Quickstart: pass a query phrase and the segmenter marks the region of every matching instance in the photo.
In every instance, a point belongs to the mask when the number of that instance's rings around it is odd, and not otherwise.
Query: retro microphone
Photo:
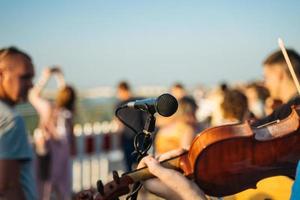
[[[165,117],[168,117],[172,115],[177,111],[178,105],[176,98],[171,95],[166,93],[167,94],[163,94],[156,98],[150,98],[139,100],[129,102],[121,106],[123,108],[133,108],[149,112],[152,115],[157,112],[159,114]]]

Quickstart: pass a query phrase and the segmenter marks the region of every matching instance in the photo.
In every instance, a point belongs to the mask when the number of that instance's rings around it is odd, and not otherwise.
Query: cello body
[[[234,125],[226,125],[210,128],[204,131],[194,139],[187,157],[191,166],[182,169],[193,169],[193,171],[189,170],[183,170],[187,177],[193,175],[194,180],[197,184],[206,194],[219,197],[224,196],[231,195],[250,188],[255,188],[258,181],[267,177],[282,175],[290,177],[294,177],[298,161],[300,158],[300,142],[299,117],[297,109],[293,108],[291,114],[282,121],[259,128],[252,128],[248,122]],[[185,166],[186,161],[183,161],[182,166]]]

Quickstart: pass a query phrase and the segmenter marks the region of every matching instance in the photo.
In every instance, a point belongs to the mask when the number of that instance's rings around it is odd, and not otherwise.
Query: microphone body
[[[156,98],[150,98],[129,102],[121,107],[124,107],[133,108],[141,110],[146,111],[152,114],[156,113],[156,112],[163,116],[167,117],[172,115],[177,111],[178,105],[176,98],[169,94],[163,94]]]

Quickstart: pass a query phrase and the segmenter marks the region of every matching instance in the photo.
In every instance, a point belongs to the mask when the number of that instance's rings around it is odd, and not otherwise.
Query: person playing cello
[[[281,100],[284,104],[277,109],[270,115],[262,119],[256,121],[251,125],[255,127],[280,119],[283,119],[289,115],[291,111],[291,105],[300,105],[300,99],[297,93],[297,89],[290,73],[283,55],[281,51],[276,51],[266,58],[266,59],[263,63],[264,68],[263,69],[264,73],[265,85],[269,90],[272,98]],[[180,173],[174,170],[162,167],[158,161],[151,156],[146,156],[139,164],[139,168],[147,166],[150,172],[158,178],[148,180],[143,183],[146,189],[155,194],[166,199],[197,200],[205,200],[206,196],[200,188],[196,184],[185,177]],[[288,49],[287,52],[294,67],[295,74],[299,79],[300,75],[300,56],[295,50]],[[292,192],[290,199],[293,200],[300,199],[300,164],[298,164],[295,181],[293,185]],[[183,151],[175,151],[169,152],[161,156],[159,160],[163,160],[180,154]]]

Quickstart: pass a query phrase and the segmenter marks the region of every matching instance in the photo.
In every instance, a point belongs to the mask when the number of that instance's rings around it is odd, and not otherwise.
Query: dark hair
[[[120,89],[129,91],[130,90],[130,86],[128,82],[126,81],[121,81],[120,83],[119,81],[118,88]]]
[[[68,85],[66,85],[66,86],[59,90],[56,100],[56,102],[57,106],[61,108],[65,108],[71,111],[74,111],[75,109],[76,96],[76,92],[75,92],[74,88]]]
[[[226,82],[224,82],[220,84],[220,89],[223,91],[221,92],[226,92],[228,90],[228,86]]]
[[[174,88],[184,89],[184,85],[182,83],[176,82],[178,83],[175,83],[171,86]]]
[[[8,47],[6,48],[0,49],[0,62],[4,57],[12,55],[16,55],[18,54],[23,56],[27,58],[28,60],[32,61],[31,57],[28,54],[21,50],[15,47],[11,46],[12,47]]]
[[[253,89],[256,93],[259,99],[265,101],[270,95],[270,94],[267,88],[262,85],[261,85],[257,83],[254,82],[249,84],[245,87],[248,89]]]
[[[292,77],[290,73],[284,57],[281,51],[279,50],[275,52],[274,52],[265,59],[263,63],[265,65],[273,65],[277,64],[283,67],[284,67],[285,71],[289,76],[291,79]],[[295,50],[291,49],[287,49],[287,52],[290,59],[292,65],[293,65],[295,73],[296,73],[297,77],[300,77],[300,56]]]
[[[243,121],[245,115],[248,110],[248,103],[247,98],[243,93],[238,90],[227,90],[224,95],[224,99],[222,104],[221,105],[222,108],[224,113],[224,117],[227,118],[234,118],[240,120],[238,121]]]
[[[178,102],[179,106],[179,111],[183,113],[180,114],[186,114],[191,115],[195,114],[195,113],[198,108],[197,104],[196,103],[196,102],[193,97],[187,96],[182,97]]]

